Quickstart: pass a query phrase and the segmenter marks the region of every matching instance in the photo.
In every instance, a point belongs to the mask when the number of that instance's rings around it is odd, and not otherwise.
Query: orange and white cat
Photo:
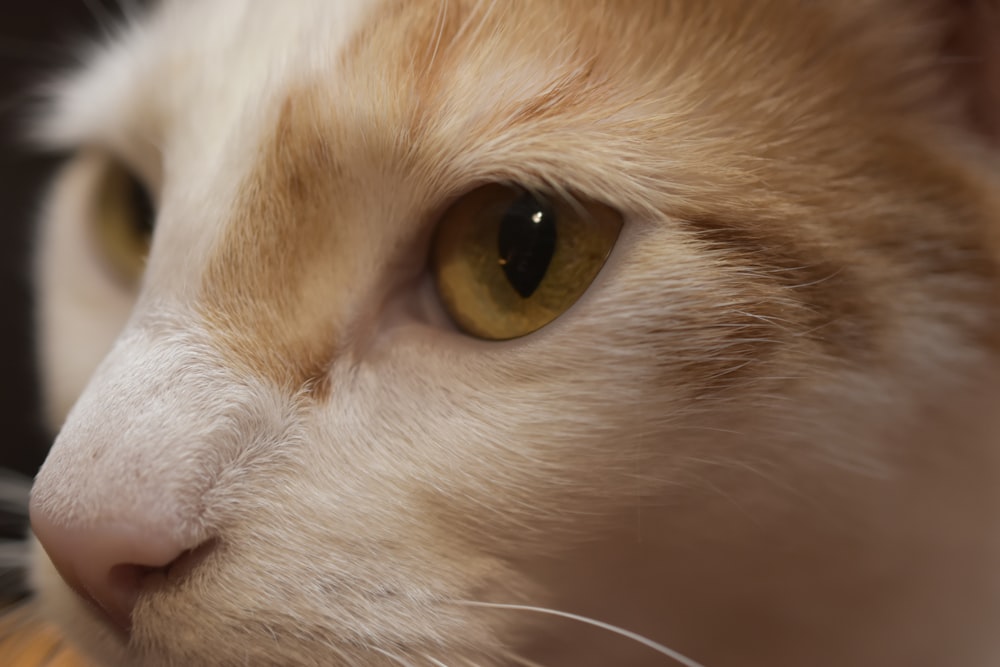
[[[999,13],[992,2],[929,0],[605,0],[601,1],[165,0],[93,52],[84,69],[56,85],[54,108],[38,132],[48,145],[77,151],[53,187],[41,234],[38,270],[41,361],[49,413],[60,434],[33,488],[34,576],[42,608],[102,666],[265,665],[852,667],[988,667],[1000,661],[1000,310]]]

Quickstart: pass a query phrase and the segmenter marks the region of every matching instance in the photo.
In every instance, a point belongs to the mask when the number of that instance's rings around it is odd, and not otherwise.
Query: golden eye
[[[510,339],[530,333],[549,323],[569,308],[585,291],[601,269],[622,228],[622,217],[609,207],[593,202],[575,202],[543,198],[519,188],[493,184],[481,187],[464,196],[446,212],[436,231],[432,251],[432,267],[440,296],[450,316],[463,331],[481,338],[497,340]]]
[[[149,192],[133,173],[117,162],[108,160],[99,178],[95,202],[95,236],[99,250],[111,271],[127,284],[134,285],[142,275],[149,250],[155,216],[155,209]]]

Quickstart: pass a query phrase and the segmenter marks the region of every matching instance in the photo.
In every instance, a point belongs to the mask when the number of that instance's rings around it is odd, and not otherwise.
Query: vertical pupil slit
[[[555,215],[551,208],[531,195],[526,193],[516,200],[505,213],[499,226],[498,241],[499,263],[512,287],[523,298],[527,299],[536,291],[544,278],[554,254],[557,238]]]
[[[149,192],[145,186],[133,175],[129,173],[127,177],[127,189],[126,193],[128,206],[133,214],[132,218],[135,230],[140,237],[147,239],[152,236],[155,216],[155,207]]]

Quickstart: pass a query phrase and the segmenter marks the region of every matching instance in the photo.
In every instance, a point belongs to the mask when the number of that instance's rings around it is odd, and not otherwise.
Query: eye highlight
[[[118,162],[108,159],[98,179],[94,210],[95,222],[95,238],[98,249],[109,269],[120,279],[128,285],[135,285],[142,275],[149,250],[155,217],[155,210],[152,198],[145,186],[132,172]]]
[[[479,188],[464,196],[445,213],[436,231],[432,249],[432,268],[438,291],[447,311],[458,327],[470,335],[493,340],[511,339],[531,333],[552,321],[568,309],[585,292],[604,264],[620,233],[623,221],[617,212],[603,204],[542,197],[517,187],[491,184]]]

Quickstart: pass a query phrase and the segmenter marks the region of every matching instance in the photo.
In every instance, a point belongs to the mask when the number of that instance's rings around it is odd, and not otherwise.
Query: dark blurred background
[[[38,154],[26,145],[24,127],[31,119],[34,86],[77,62],[78,47],[99,35],[109,22],[120,16],[118,0],[0,0],[0,310],[3,314],[0,340],[0,467],[10,467],[32,476],[44,457],[50,437],[41,426],[37,384],[34,377],[34,354],[31,327],[31,249],[35,211],[46,184],[60,160],[60,156]]]

